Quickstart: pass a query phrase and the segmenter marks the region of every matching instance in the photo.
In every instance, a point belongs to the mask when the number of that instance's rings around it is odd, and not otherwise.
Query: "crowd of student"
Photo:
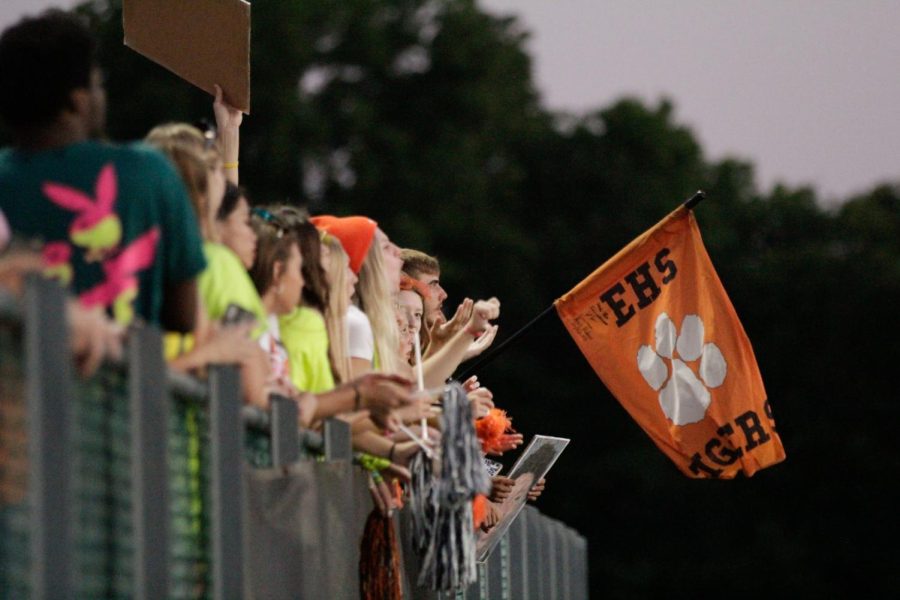
[[[422,447],[409,435],[427,418],[430,444],[441,436],[432,394],[420,391],[440,388],[463,362],[487,350],[497,333],[498,299],[464,300],[447,319],[438,260],[421,250],[401,249],[375,221],[363,216],[308,215],[298,207],[269,203],[238,186],[241,113],[228,105],[219,89],[213,105],[216,126],[203,129],[184,123],[163,124],[150,131],[142,142],[122,146],[103,141],[105,96],[93,38],[84,25],[71,14],[53,11],[19,21],[0,36],[0,116],[15,141],[0,154],[0,287],[21,294],[23,274],[37,270],[69,287],[73,296],[68,306],[72,349],[82,373],[90,374],[105,358],[120,356],[126,326],[143,323],[161,327],[165,333],[165,356],[172,369],[202,376],[208,364],[239,364],[244,402],[266,409],[272,393],[296,400],[301,427],[318,428],[326,417],[338,417],[350,422],[354,448],[389,460],[392,466],[370,482],[376,507],[389,515],[396,505],[391,480],[408,481],[408,463]],[[464,383],[476,419],[494,409],[492,394],[473,377]],[[499,454],[522,444],[522,435],[508,432],[490,450]],[[491,501],[500,502],[508,495],[512,481],[496,476]],[[494,523],[490,509],[483,528]]]

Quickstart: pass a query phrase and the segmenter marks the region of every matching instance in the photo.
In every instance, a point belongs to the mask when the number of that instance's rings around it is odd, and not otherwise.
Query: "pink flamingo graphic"
[[[70,239],[75,245],[87,249],[86,260],[92,262],[100,260],[120,243],[122,235],[121,222],[113,210],[117,195],[117,178],[113,163],[108,163],[100,170],[95,185],[96,201],[81,191],[65,185],[49,182],[43,183],[42,190],[51,202],[65,209],[78,213],[69,228]]]
[[[153,264],[160,232],[158,227],[154,227],[136,239],[117,255],[105,261],[102,266],[107,278],[106,281],[80,294],[80,300],[85,307],[113,305],[113,315],[116,321],[125,325],[132,321],[134,314],[132,303],[138,292],[138,282],[137,273]]]

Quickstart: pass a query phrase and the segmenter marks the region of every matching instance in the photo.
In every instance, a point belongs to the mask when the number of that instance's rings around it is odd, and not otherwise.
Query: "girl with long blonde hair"
[[[339,240],[333,236],[323,233],[322,238],[322,260],[329,286],[329,302],[324,316],[328,333],[331,356],[341,381],[349,381],[351,377],[351,370],[348,333],[346,323],[346,315],[351,304],[358,278],[349,265],[349,259]]]
[[[310,219],[317,227],[339,239],[349,258],[351,270],[358,274],[359,280],[356,286],[356,304],[348,308],[347,325],[349,333],[349,349],[353,374],[357,375],[374,370],[386,373],[397,373],[400,363],[397,351],[399,336],[396,318],[396,298],[399,291],[399,282],[402,265],[399,250],[378,227],[376,222],[365,217],[357,216],[346,217],[318,216]]]
[[[381,230],[377,228],[374,240],[361,267],[356,288],[359,307],[369,318],[375,342],[377,365],[373,365],[380,371],[388,373],[396,373],[399,369],[399,359],[397,351],[399,344],[399,334],[397,322],[397,296],[399,292],[399,269],[391,262],[397,262],[401,268],[403,262],[399,262],[399,249],[396,261],[392,261],[391,247],[396,248]]]

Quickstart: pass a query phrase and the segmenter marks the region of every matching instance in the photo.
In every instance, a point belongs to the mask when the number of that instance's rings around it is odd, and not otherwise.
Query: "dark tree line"
[[[892,546],[894,507],[891,480],[899,471],[894,359],[900,327],[900,188],[885,183],[828,211],[819,204],[815,189],[780,186],[760,191],[747,161],[707,159],[693,133],[677,121],[672,103],[625,99],[584,116],[552,114],[541,106],[524,44],[527,34],[516,20],[488,15],[472,0],[258,0],[253,3],[252,115],[244,120],[240,174],[254,201],[302,203],[313,212],[361,213],[373,216],[398,243],[438,254],[452,302],[464,296],[498,295],[502,301],[501,335],[511,333],[699,188],[709,197],[696,211],[706,245],[754,346],[788,459],[750,479],[721,482],[687,480],[674,469],[600,383],[556,319],[546,320],[479,375],[520,431],[572,437],[571,445],[552,472],[540,509],[580,530],[589,538],[592,592],[597,597],[696,597],[770,594],[821,597],[863,592],[878,584],[900,590]],[[102,37],[110,103],[109,129],[113,139],[137,139],[158,122],[211,117],[211,99],[123,46],[120,2],[96,0],[82,7]]]

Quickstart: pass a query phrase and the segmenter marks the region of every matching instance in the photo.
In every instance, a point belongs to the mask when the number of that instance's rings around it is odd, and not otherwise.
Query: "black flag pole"
[[[470,366],[465,369],[456,379],[461,382],[463,381],[475,371],[491,362],[498,356],[513,342],[549,315],[555,310],[555,304],[551,304],[528,323],[517,331]]]
[[[691,210],[704,199],[706,195],[702,190],[698,190],[694,195],[682,204],[689,210]]]
[[[478,369],[487,365],[499,356],[509,346],[538,323],[554,312],[555,308],[554,302],[538,315],[502,342],[502,343],[488,351],[485,355],[462,371],[459,375],[453,378],[461,382],[463,381]],[[698,190],[694,195],[682,203],[685,208],[691,210],[697,206],[706,196],[702,190]]]

